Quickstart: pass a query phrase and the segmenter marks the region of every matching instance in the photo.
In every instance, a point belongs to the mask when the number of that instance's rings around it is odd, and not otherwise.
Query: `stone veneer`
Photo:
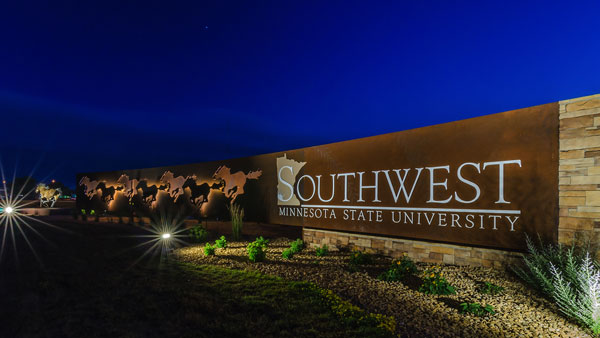
[[[584,243],[590,239],[594,245],[598,243],[600,226],[600,94],[559,102],[559,213],[559,242],[564,243]]]
[[[589,241],[597,247],[600,242],[600,94],[559,102],[559,173],[559,210],[558,241],[564,244],[585,244]],[[520,254],[507,251],[428,242],[415,240],[401,239],[305,228],[303,232],[304,240],[313,247],[325,244],[334,249],[345,247],[397,257],[405,253],[414,260],[422,262],[493,267],[500,267],[519,259]],[[596,255],[600,256],[599,250]]]
[[[312,248],[326,244],[330,249],[335,250],[342,248],[349,248],[375,254],[380,254],[397,258],[405,253],[412,259],[418,262],[451,264],[490,267],[501,268],[520,259],[520,254],[518,253],[499,250],[421,241],[341,232],[308,228],[303,228],[303,240]]]

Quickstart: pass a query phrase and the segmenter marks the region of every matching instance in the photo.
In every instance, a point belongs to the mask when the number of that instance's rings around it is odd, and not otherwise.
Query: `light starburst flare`
[[[140,248],[145,248],[141,255],[133,262],[132,266],[138,263],[147,256],[160,256],[161,262],[177,247],[188,245],[190,244],[182,240],[187,237],[187,233],[188,229],[185,228],[185,222],[186,214],[180,210],[179,211],[169,210],[160,210],[155,213],[151,214],[151,218],[150,227],[144,229],[148,233],[126,237],[144,238],[144,241],[127,250],[132,250]]]
[[[30,231],[47,243],[52,244],[32,225],[35,223],[41,224],[58,230],[67,231],[36,217],[32,217],[26,214],[24,209],[37,202],[36,200],[26,201],[25,198],[33,193],[36,187],[34,187],[28,191],[24,191],[36,169],[34,168],[22,186],[17,190],[15,186],[16,173],[17,171],[16,167],[10,187],[7,183],[2,163],[0,161],[0,173],[2,177],[2,182],[3,194],[0,194],[0,264],[2,263],[5,252],[9,242],[7,241],[12,241],[12,246],[15,257],[15,261],[18,263],[17,237],[19,233],[40,265],[42,262],[27,234],[24,229]]]

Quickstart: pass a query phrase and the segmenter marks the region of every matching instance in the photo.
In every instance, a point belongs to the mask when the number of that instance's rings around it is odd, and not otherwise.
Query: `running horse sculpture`
[[[122,174],[117,181],[117,183],[121,185],[120,189],[117,189],[122,191],[122,194],[126,197],[131,201],[134,196],[138,194],[137,187],[139,183],[140,182],[136,179],[130,179],[128,175],[124,174]]]
[[[39,194],[40,207],[48,207],[52,208],[58,199],[62,192],[60,188],[52,189],[43,183],[37,185],[35,192]]]
[[[173,198],[174,202],[177,202],[178,198],[184,193],[184,185],[187,180],[193,178],[192,176],[185,177],[181,176],[175,177],[171,171],[166,171],[162,176],[159,181],[165,184],[167,188],[166,192],[168,192],[171,198]]]
[[[236,198],[244,193],[244,187],[248,179],[257,179],[261,176],[262,172],[261,170],[251,171],[246,175],[243,171],[239,171],[232,174],[231,169],[225,166],[220,166],[216,171],[213,176],[214,179],[219,179],[225,182],[224,186],[223,191],[226,197],[231,199],[231,203],[232,205]]]
[[[80,180],[79,184],[80,186],[84,186],[84,193],[90,200],[94,197],[93,196],[97,194],[97,187],[99,183],[100,182],[93,180],[92,182],[89,177],[85,176]]]

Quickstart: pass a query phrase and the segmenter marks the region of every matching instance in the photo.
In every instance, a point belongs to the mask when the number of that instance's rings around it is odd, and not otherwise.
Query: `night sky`
[[[531,2],[375,1],[194,1],[190,3],[170,1],[84,1],[62,2],[3,1],[0,7],[0,78],[1,154],[4,168],[12,173],[19,159],[18,176],[27,175],[37,161],[36,179],[54,178],[74,187],[76,173],[190,163],[253,155],[381,134],[600,93],[600,1]]]

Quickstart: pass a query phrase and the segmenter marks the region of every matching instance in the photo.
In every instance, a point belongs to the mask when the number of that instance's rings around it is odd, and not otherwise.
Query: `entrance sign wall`
[[[597,187],[600,182],[600,170],[595,170],[600,153],[600,133],[596,131],[600,116],[600,97],[592,96],[522,109],[433,126],[324,145],[236,159],[179,166],[78,174],[78,208],[124,212],[134,209],[154,210],[158,208],[185,207],[208,219],[226,218],[228,205],[234,203],[243,206],[248,221],[299,226],[306,228],[307,239],[314,244],[354,242],[356,247],[369,248],[359,238],[371,238],[373,243],[390,238],[389,253],[394,243],[403,241],[417,247],[430,244],[442,248],[487,248],[499,252],[524,249],[524,235],[540,235],[547,241],[564,241],[593,232],[600,209]],[[576,102],[585,109],[574,110]]]

